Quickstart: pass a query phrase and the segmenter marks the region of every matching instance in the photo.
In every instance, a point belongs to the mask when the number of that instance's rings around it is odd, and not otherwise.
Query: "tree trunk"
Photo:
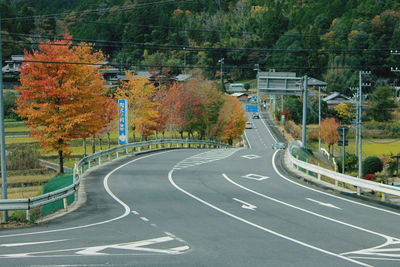
[[[92,154],[96,153],[95,152],[95,136],[92,136]]]
[[[84,153],[84,157],[88,156],[87,155],[86,146],[86,138],[83,138],[83,143]]]
[[[99,150],[102,151],[102,138],[99,138]]]
[[[110,149],[110,133],[111,132],[107,131],[107,139],[108,145],[108,149]]]
[[[59,152],[58,150],[59,160],[59,173],[64,173],[64,165],[63,167],[64,159],[63,152],[61,149]]]

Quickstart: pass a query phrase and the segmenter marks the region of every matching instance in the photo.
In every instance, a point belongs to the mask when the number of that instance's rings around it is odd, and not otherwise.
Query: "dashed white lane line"
[[[43,234],[66,231],[80,229],[100,225],[119,220],[129,215],[131,211],[129,206],[123,202],[112,193],[108,186],[108,180],[111,175],[116,171],[132,163],[142,159],[155,156],[166,153],[170,153],[172,151],[164,151],[154,154],[152,154],[135,159],[119,166],[108,173],[105,177],[103,181],[104,186],[108,194],[117,202],[122,206],[123,206],[124,210],[123,214],[111,219],[99,222],[83,225],[66,228],[57,229],[34,232],[22,233],[15,234],[1,235],[0,238],[7,237],[11,237],[31,235]]]
[[[146,222],[147,222],[149,221],[150,220],[145,217],[140,217],[140,219]]]
[[[133,214],[138,215],[139,215],[139,212],[135,211],[132,211]]]
[[[175,169],[172,169],[168,174],[168,178],[170,182],[175,188],[203,204],[219,212],[258,229],[282,238],[300,245],[329,255],[351,262],[364,266],[372,266],[362,262],[346,257],[324,249],[320,248],[314,246],[301,241],[282,234],[274,231],[265,227],[261,226],[243,218],[233,214],[214,205],[194,195],[180,187],[175,183],[172,175]]]

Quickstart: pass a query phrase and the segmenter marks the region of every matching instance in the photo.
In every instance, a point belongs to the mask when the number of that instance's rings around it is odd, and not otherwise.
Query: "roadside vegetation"
[[[387,183],[400,183],[396,169],[396,161],[393,156],[400,154],[400,104],[396,99],[392,90],[388,87],[378,87],[366,102],[366,107],[363,112],[363,129],[362,150],[363,164],[371,165],[370,160],[371,157],[382,163],[382,169],[369,169],[367,166],[362,178],[380,181]],[[331,169],[336,169],[331,157],[334,157],[337,165],[336,170],[341,172],[342,168],[342,146],[338,146],[339,135],[337,129],[338,126],[345,125],[350,128],[349,132],[346,138],[350,144],[344,148],[346,152],[345,161],[345,170],[347,174],[358,177],[358,151],[356,151],[356,134],[355,125],[351,123],[356,113],[352,104],[340,104],[334,107],[328,108],[326,104],[322,100],[321,115],[321,138],[322,148],[326,149],[330,154],[331,164],[327,164],[319,158],[309,154],[310,162],[317,164],[324,165]],[[280,128],[286,132],[289,140],[301,140],[301,123],[302,105],[301,100],[297,97],[286,97],[283,111],[278,104],[275,113],[275,117]],[[307,146],[314,153],[323,153],[318,152],[319,140],[318,113],[318,99],[312,98],[310,107],[308,111],[307,126]],[[285,115],[285,121],[284,125],[280,125],[280,121],[281,115]],[[375,171],[369,174],[368,170]]]

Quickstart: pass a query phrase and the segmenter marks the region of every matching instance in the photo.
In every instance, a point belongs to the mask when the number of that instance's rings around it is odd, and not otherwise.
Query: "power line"
[[[124,7],[119,6],[119,11],[124,11],[145,8],[151,6],[158,5],[183,2],[190,2],[194,0],[165,0],[163,1],[159,1],[147,3],[138,4],[123,6]],[[41,15],[18,17],[4,18],[0,20],[3,21],[24,20],[29,20],[39,18],[58,18],[61,16],[67,16],[71,14],[72,13],[64,12],[60,13]],[[90,9],[88,9],[78,12],[73,13],[77,15],[81,14],[85,14],[99,12],[97,13],[103,12],[107,12],[111,10],[116,11],[114,6],[107,8],[101,8],[89,10]]]
[[[176,65],[154,64],[129,64],[109,63],[99,63],[85,62],[63,61],[55,61],[33,60],[25,60],[21,62],[32,63],[54,64],[77,65],[82,65],[105,66],[110,66],[119,68],[121,66],[126,69],[133,67],[131,66],[136,66],[148,68],[160,68],[158,67],[167,68],[172,68],[183,69],[184,65]],[[344,67],[331,67],[327,66],[307,67],[295,67],[283,66],[275,65],[274,68],[282,70],[293,70],[316,69],[345,69],[356,70],[361,68],[365,68],[367,66]],[[232,65],[226,64],[223,69],[231,69],[254,70],[254,64],[242,65]],[[215,70],[219,69],[219,66],[195,65],[186,65],[187,68],[198,69],[215,69]],[[369,67],[378,67],[382,65],[372,65]]]
[[[243,52],[249,51],[270,52],[277,52],[302,53],[306,52],[322,54],[361,54],[385,52],[389,53],[393,48],[370,49],[295,49],[262,48],[254,47],[250,48],[240,47],[199,47],[183,45],[165,44],[155,44],[131,42],[101,40],[83,39],[78,39],[72,38],[71,41],[76,42],[82,42],[95,44],[97,46],[121,48],[128,46],[137,46],[152,49],[175,50],[183,50],[196,52],[199,51],[212,51]],[[67,40],[62,37],[56,36],[48,36],[13,33],[5,33],[5,35],[25,37],[25,38],[48,39]],[[38,42],[33,42],[21,41],[33,45],[37,45],[42,44],[47,45],[64,46],[67,44],[49,44]],[[5,40],[2,42],[14,42],[11,40]]]

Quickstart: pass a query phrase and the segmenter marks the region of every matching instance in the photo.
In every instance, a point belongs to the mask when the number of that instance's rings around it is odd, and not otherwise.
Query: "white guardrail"
[[[73,183],[67,187],[31,198],[19,199],[4,199],[0,200],[0,210],[26,210],[26,217],[28,221],[30,216],[29,213],[30,209],[38,207],[63,199],[64,201],[64,209],[67,210],[67,203],[66,198],[71,195],[76,194],[75,201],[78,193],[81,177],[85,170],[86,165],[88,170],[94,161],[96,166],[101,165],[102,159],[111,160],[111,157],[114,153],[118,159],[120,151],[125,151],[125,154],[129,154],[129,150],[134,153],[154,150],[155,149],[182,148],[188,148],[196,146],[202,148],[224,148],[233,147],[230,145],[214,141],[202,140],[176,139],[160,139],[156,140],[132,143],[115,147],[89,155],[83,158],[74,166],[73,175]]]
[[[354,185],[357,189],[357,195],[361,195],[360,194],[361,189],[366,190],[378,192],[382,193],[382,200],[385,201],[385,194],[397,196],[400,196],[400,187],[391,186],[391,185],[382,184],[364,179],[360,179],[352,176],[347,175],[323,168],[300,160],[294,157],[291,152],[292,146],[287,151],[289,159],[293,166],[297,166],[304,169],[312,172],[318,174],[318,180],[322,176],[328,177],[335,180],[337,186],[337,182],[341,182],[347,184]]]

